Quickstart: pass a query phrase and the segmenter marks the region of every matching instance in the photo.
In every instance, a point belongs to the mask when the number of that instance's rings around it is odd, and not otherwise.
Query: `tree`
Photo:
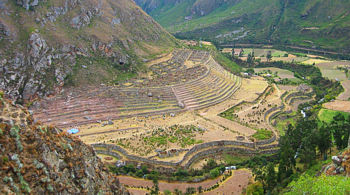
[[[277,183],[276,178],[276,176],[275,167],[273,163],[269,163],[267,167],[266,181],[267,185],[267,189],[270,193],[273,190]]]
[[[247,187],[246,194],[249,195],[262,195],[264,194],[264,190],[263,185],[259,182],[255,182],[257,183],[252,184]]]
[[[202,193],[203,191],[202,186],[199,186],[197,189],[198,193]]]
[[[210,172],[210,176],[211,178],[215,178],[219,176],[220,174],[220,172],[218,168],[214,168],[216,169],[212,169]]]
[[[153,189],[151,191],[151,195],[158,195],[159,193],[159,187],[158,178],[155,178],[152,180],[154,185],[153,184]]]
[[[300,158],[301,162],[305,163],[305,167],[310,167],[313,163],[316,157],[316,146],[315,137],[317,137],[315,132],[317,131],[315,130],[312,132],[307,136],[302,139],[302,143],[300,151]]]
[[[188,195],[195,194],[196,193],[196,189],[193,187],[189,187],[186,189],[186,193],[184,194]]]
[[[260,182],[263,186],[265,192],[270,191],[276,186],[276,174],[274,168],[274,164],[272,163],[268,163],[270,164],[260,167],[254,167],[252,170],[254,176],[256,181]]]
[[[318,131],[318,139],[317,144],[320,151],[324,156],[324,160],[328,159],[327,158],[327,151],[332,145],[331,134],[330,130],[327,126],[323,125]]]
[[[253,65],[255,60],[254,53],[254,52],[250,53],[249,52],[247,59],[247,63],[252,66]]]
[[[293,174],[293,170],[294,170],[296,164],[295,157],[296,151],[293,150],[291,146],[291,141],[288,136],[285,135],[280,138],[280,158],[279,162],[278,173],[277,177],[279,182]]]
[[[209,159],[207,163],[205,164],[207,165],[204,165],[203,169],[208,171],[212,169],[213,169],[218,166],[215,160],[213,159]]]
[[[268,62],[271,61],[272,57],[272,52],[270,51],[268,51],[266,57],[266,58]]]
[[[181,190],[177,189],[174,190],[175,195],[182,195],[183,194]]]
[[[239,54],[239,57],[243,57],[244,55],[244,51],[242,47]]]
[[[254,74],[255,72],[253,68],[249,68],[245,71],[250,74]]]
[[[343,149],[347,147],[348,145],[349,136],[350,126],[350,115],[346,120],[343,114],[340,113],[333,117],[333,120],[331,124],[331,128],[333,132],[333,136],[335,140],[337,148],[339,149]]]

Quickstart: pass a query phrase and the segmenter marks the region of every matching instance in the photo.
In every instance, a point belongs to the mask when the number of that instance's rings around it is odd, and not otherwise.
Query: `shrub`
[[[328,176],[322,175],[319,177],[313,177],[309,175],[302,175],[297,181],[293,181],[288,187],[290,188],[290,191],[284,194],[290,195],[301,194],[327,194],[331,195],[342,194],[349,194],[350,192],[350,178],[342,176]]]
[[[210,172],[210,176],[211,178],[215,178],[219,176],[220,174],[219,168],[214,168],[216,169],[212,169]]]
[[[256,182],[256,183],[249,185],[246,190],[246,194],[249,195],[263,195],[264,193],[263,185],[259,182]]]

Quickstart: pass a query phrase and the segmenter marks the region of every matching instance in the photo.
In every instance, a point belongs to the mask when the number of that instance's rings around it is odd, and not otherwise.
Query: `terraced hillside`
[[[187,0],[173,1],[163,0],[159,1],[147,0],[135,0],[139,5],[156,20],[169,31],[179,37],[193,39],[205,39],[216,42],[223,42],[262,43],[287,45],[296,45],[300,46],[334,50],[340,52],[348,50],[350,42],[349,41],[350,17],[349,13],[350,4],[348,1],[336,0],[299,0],[295,1],[279,0],[268,0],[264,1],[254,0]]]
[[[240,87],[240,78],[229,73],[213,60],[208,52],[200,51],[183,50],[179,51],[173,51],[171,59],[151,66],[152,76],[148,78],[130,80],[115,87],[109,86],[102,86],[94,88],[84,88],[80,90],[66,90],[63,94],[42,100],[33,106],[34,118],[48,124],[55,124],[59,127],[65,128],[93,123],[100,121],[111,120],[136,116],[147,116],[176,113],[181,111],[198,109],[208,107],[221,102],[232,96],[235,91]],[[186,64],[192,64],[190,68]],[[158,87],[157,83],[162,83]]]

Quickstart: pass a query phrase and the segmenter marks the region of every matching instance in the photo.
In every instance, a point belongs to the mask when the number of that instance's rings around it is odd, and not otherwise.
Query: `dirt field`
[[[238,195],[242,194],[243,190],[248,186],[249,180],[250,180],[252,176],[250,172],[246,171],[236,171],[232,177],[228,179],[216,189],[213,189],[215,190],[209,192],[205,192],[204,194],[213,195],[217,194],[218,195]]]
[[[329,102],[323,105],[325,108],[333,110],[341,111],[346,112],[350,112],[350,101],[346,101],[336,100],[333,102]]]
[[[233,171],[233,175],[228,178],[217,188],[212,191],[206,192],[203,194],[233,194],[237,195],[242,193],[243,189],[247,187],[250,179],[252,178],[251,173],[247,170],[236,170],[238,171]],[[198,183],[183,183],[177,182],[171,183],[164,181],[159,181],[159,188],[162,193],[165,190],[169,190],[173,192],[177,189],[183,191],[181,192],[186,192],[186,189],[193,186],[196,190],[200,185],[204,189],[209,188],[219,182],[222,176],[212,180],[208,180]],[[137,186],[149,187],[150,188],[153,186],[153,182],[149,180],[140,179],[127,176],[118,176],[120,183],[125,185],[138,187]],[[145,194],[148,192],[144,190],[138,190],[130,188],[128,189],[132,189],[132,192],[137,192],[134,194]]]

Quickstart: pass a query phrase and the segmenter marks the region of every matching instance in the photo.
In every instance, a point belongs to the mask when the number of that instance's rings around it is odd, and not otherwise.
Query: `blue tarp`
[[[68,133],[71,134],[75,134],[79,132],[79,130],[74,128],[72,129],[67,130]]]

